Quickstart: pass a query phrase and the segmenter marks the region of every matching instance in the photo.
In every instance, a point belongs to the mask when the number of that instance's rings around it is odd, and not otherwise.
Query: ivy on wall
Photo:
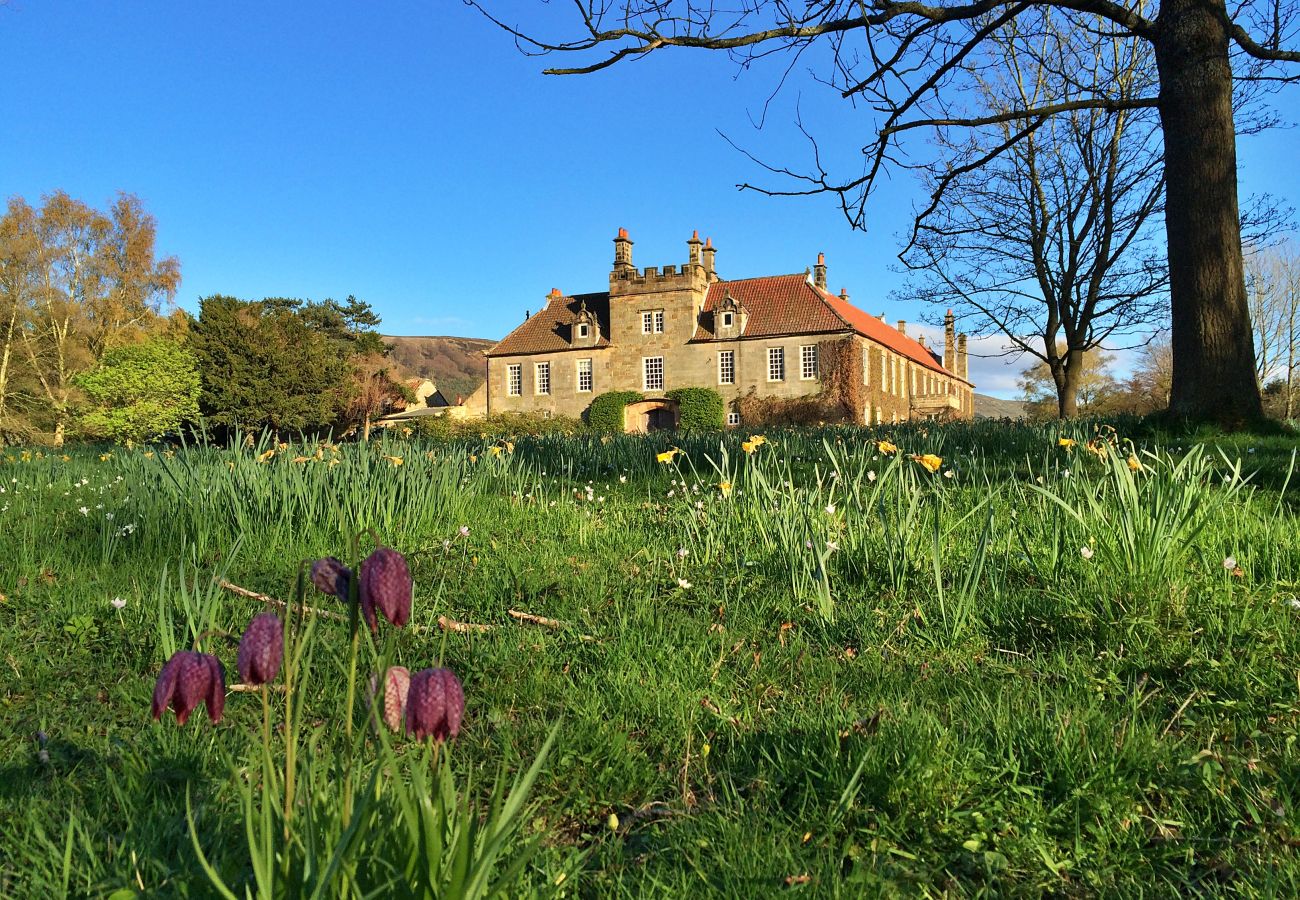
[[[737,402],[743,423],[751,427],[785,425],[809,425],[850,423],[859,421],[866,395],[862,382],[862,347],[852,338],[837,338],[818,343],[818,365],[821,388],[816,394],[794,398],[761,397],[752,391]]]

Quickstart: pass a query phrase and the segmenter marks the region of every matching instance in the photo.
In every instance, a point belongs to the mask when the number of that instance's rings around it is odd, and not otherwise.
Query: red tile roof
[[[692,342],[713,341],[713,313],[728,293],[745,308],[747,316],[743,339],[854,332],[933,371],[958,378],[944,367],[940,357],[893,327],[836,296],[814,286],[804,273],[715,282],[709,287]],[[567,298],[554,291],[545,306],[487,352],[489,356],[522,355],[574,350],[570,335],[583,303],[596,316],[601,334],[595,347],[609,347],[609,293],[582,294]]]
[[[840,298],[814,286],[804,273],[717,282],[710,286],[694,341],[712,341],[713,312],[728,293],[745,307],[748,314],[743,338],[756,338],[804,334],[838,333],[851,330],[929,369],[956,378],[956,374],[944,368],[941,358],[886,323]]]
[[[556,292],[548,296],[547,305],[529,318],[500,342],[485,352],[489,356],[525,355],[578,349],[571,342],[572,329],[577,320],[582,304],[596,317],[600,333],[598,342],[582,349],[609,347],[609,293],[593,293],[565,297]]]

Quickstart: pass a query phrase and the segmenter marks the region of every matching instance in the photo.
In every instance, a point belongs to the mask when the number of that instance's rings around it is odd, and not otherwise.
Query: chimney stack
[[[897,331],[902,335],[906,335],[906,325],[905,320],[898,320],[897,325]]]
[[[711,242],[711,238],[706,238],[702,250],[703,264],[710,283],[718,280],[715,271],[715,257],[716,251]]]
[[[916,340],[923,349],[927,349],[926,339],[923,334],[917,336]]]
[[[702,256],[701,251],[702,243],[698,236],[698,230],[695,230],[688,242],[688,264],[695,266],[702,265]]]
[[[632,261],[632,250],[633,242],[629,239],[627,230],[619,227],[617,235],[614,240],[615,248],[614,271],[617,274],[634,272]]]
[[[955,318],[950,308],[944,317],[944,341],[943,364],[946,369],[954,374],[958,374],[955,368]]]
[[[817,258],[817,262],[814,268],[814,285],[822,291],[826,291],[827,282],[826,277],[827,271],[825,262],[824,253],[819,252]]]
[[[839,297],[843,302],[848,303],[850,299],[848,294],[847,289],[842,287]]]
[[[963,334],[957,337],[956,363],[957,367],[956,375],[965,380],[969,380],[967,346],[967,336]]]

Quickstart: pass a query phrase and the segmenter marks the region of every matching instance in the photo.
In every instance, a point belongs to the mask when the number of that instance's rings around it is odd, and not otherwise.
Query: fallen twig
[[[347,621],[348,617],[343,614],[331,611],[303,605],[293,604],[243,587],[223,579],[218,582],[220,587],[234,594],[296,612],[305,612],[340,621]]]
[[[442,630],[460,633],[481,633],[493,630],[494,626],[486,624],[461,622],[447,618],[446,616],[439,616],[437,621],[439,626]]]
[[[508,615],[518,621],[558,630],[570,627],[565,622],[514,609],[508,609]],[[579,639],[584,642],[597,642],[596,637],[585,634],[578,634]]]

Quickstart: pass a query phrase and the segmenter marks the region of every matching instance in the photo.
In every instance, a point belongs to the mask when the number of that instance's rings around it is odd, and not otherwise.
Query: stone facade
[[[965,337],[957,341],[949,314],[943,358],[906,336],[902,322],[897,329],[849,304],[847,294],[833,295],[825,291],[825,260],[819,255],[816,268],[801,274],[726,281],[714,271],[715,248],[692,235],[686,264],[638,269],[632,265],[632,242],[620,228],[607,293],[567,296],[553,289],[543,308],[485,354],[488,361],[483,400],[487,414],[514,411],[579,418],[595,396],[613,390],[636,390],[652,400],[677,387],[714,387],[732,410],[745,395],[789,400],[822,392],[821,347],[829,341],[852,341],[855,352],[835,358],[855,360],[856,421],[869,424],[937,416],[967,418],[973,416],[973,386],[966,378]]]

